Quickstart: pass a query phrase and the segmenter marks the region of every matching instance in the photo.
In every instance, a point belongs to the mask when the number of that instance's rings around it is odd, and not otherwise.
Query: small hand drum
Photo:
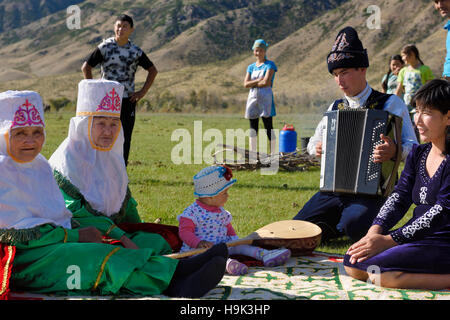
[[[310,222],[297,220],[282,220],[267,225],[259,229],[247,237],[253,239],[252,245],[258,246],[267,249],[273,249],[283,247],[290,249],[293,256],[309,255],[320,244],[322,231],[320,227]]]
[[[319,245],[322,231],[319,226],[309,222],[296,220],[284,220],[269,224],[257,230],[244,238],[233,241],[227,243],[227,247],[231,247],[246,244],[253,245],[268,249],[273,249],[283,247],[287,248],[291,250],[291,256],[298,256],[311,254],[312,251]],[[203,248],[184,252],[165,255],[169,257],[177,259],[186,257],[204,252],[208,249]]]

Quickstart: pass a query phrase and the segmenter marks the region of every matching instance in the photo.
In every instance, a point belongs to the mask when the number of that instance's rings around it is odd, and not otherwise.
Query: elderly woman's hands
[[[119,239],[124,247],[130,249],[139,249],[139,247],[130,239],[124,235]]]
[[[90,226],[90,227],[81,228],[78,230],[79,234],[79,242],[99,243],[103,243],[103,238],[102,234],[99,230],[94,227]],[[119,240],[125,248],[134,249],[139,249],[139,247],[130,239],[124,235],[119,239]]]
[[[79,236],[79,242],[81,242],[102,243],[102,234],[99,230],[94,227],[84,227],[86,228],[81,228],[78,230]]]

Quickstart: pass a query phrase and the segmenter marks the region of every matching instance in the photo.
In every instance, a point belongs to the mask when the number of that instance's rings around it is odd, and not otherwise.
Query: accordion
[[[324,191],[342,193],[388,196],[392,190],[398,177],[397,172],[401,157],[401,133],[402,119],[383,110],[369,109],[344,109],[326,112],[326,128],[323,132],[322,146],[323,150],[321,161],[320,190]],[[373,163],[373,151],[376,146],[383,143],[380,134],[391,137],[397,146],[396,160],[379,163]]]

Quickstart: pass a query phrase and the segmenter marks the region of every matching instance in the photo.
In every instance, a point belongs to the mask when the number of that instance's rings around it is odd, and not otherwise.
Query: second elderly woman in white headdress
[[[204,253],[187,259],[178,260],[156,254],[151,247],[135,250],[104,243],[100,232],[91,226],[86,228],[72,227],[72,214],[66,207],[63,197],[53,176],[52,170],[47,161],[40,153],[45,141],[45,125],[42,99],[38,93],[30,91],[9,91],[0,93],[0,258],[0,299],[10,290],[63,295],[118,295],[149,296],[162,294],[174,297],[185,297],[198,298],[206,294],[220,282],[224,273],[228,250],[225,244],[216,245]],[[104,174],[119,168],[118,163],[111,161],[101,169]],[[83,127],[82,121],[73,120],[70,133],[76,135],[77,130]],[[74,267],[80,268],[82,275],[72,282],[73,276],[67,271]],[[104,187],[99,181],[100,176],[85,177],[100,189]],[[94,155],[80,165],[95,167]],[[69,165],[74,165],[71,158],[62,158]],[[104,189],[109,192],[116,192],[114,187]],[[78,219],[85,222],[87,217]]]
[[[68,136],[56,150],[49,160],[55,177],[62,192],[68,209],[73,213],[74,219],[84,226],[94,226],[106,236],[121,241],[126,248],[152,247],[158,255],[172,252],[170,245],[157,233],[141,232],[127,233],[116,225],[123,222],[138,223],[142,222],[138,214],[136,201],[132,198],[128,185],[128,177],[123,157],[123,145],[124,139],[120,118],[121,102],[124,88],[119,82],[103,80],[83,80],[79,83],[76,116],[71,119]]]

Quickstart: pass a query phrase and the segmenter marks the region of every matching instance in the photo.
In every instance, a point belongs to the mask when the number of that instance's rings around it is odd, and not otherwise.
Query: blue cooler
[[[297,133],[294,128],[293,125],[290,125],[286,124],[283,128],[280,133],[279,152],[287,153],[296,151],[297,143]]]

